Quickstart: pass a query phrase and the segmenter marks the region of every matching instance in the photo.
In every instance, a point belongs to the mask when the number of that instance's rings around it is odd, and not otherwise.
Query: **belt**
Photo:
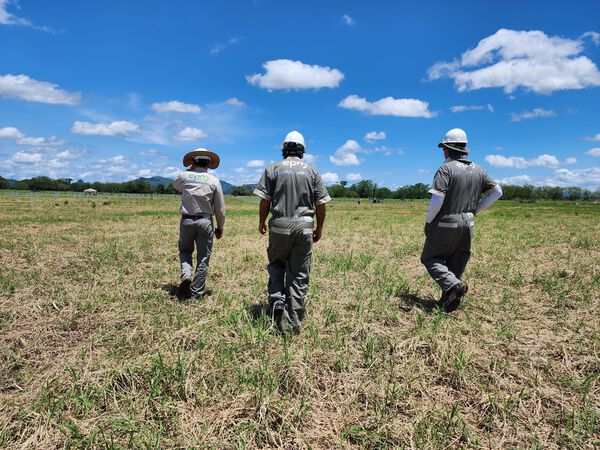
[[[462,219],[467,223],[469,227],[474,227],[474,214],[470,212],[466,213],[461,213],[445,215],[441,217],[438,223],[438,227],[447,228],[459,228],[459,223],[455,221]]]
[[[197,220],[200,219],[211,219],[212,215],[210,214],[202,214],[192,215],[182,214],[182,218],[187,219]]]

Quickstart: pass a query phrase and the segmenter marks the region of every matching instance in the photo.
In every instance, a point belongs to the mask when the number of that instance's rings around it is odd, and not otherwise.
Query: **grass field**
[[[500,202],[478,218],[472,258],[465,277],[471,288],[459,311],[449,315],[425,307],[439,293],[420,263],[426,202],[362,205],[342,201],[330,206],[323,240],[316,244],[305,326],[301,335],[287,340],[276,334],[264,313],[267,239],[257,234],[257,203],[227,198],[228,216],[224,238],[215,244],[208,282],[214,294],[201,302],[182,302],[172,295],[178,278],[178,204],[175,197],[131,200],[125,197],[14,199],[0,197],[0,448],[234,448],[269,447],[302,448],[592,448],[600,445],[600,206],[588,204]]]

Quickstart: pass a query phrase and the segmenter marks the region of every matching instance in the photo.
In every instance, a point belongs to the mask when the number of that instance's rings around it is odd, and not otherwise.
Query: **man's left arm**
[[[315,175],[315,211],[317,222],[316,228],[313,232],[313,243],[317,242],[321,239],[326,213],[326,205],[331,199],[318,171]]]
[[[221,239],[224,230],[225,216],[225,207],[224,196],[221,185],[219,181],[217,181],[215,193],[213,199],[213,206],[217,224],[217,228],[215,230],[215,236],[217,239]]]
[[[491,178],[484,169],[482,180],[482,191],[484,196],[477,205],[474,212],[476,215],[488,208],[500,198],[503,194],[501,187]]]

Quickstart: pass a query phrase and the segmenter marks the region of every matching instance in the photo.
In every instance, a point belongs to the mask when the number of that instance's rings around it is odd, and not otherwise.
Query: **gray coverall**
[[[471,254],[471,241],[474,230],[474,211],[482,194],[494,188],[496,184],[483,168],[465,158],[445,161],[435,175],[430,193],[439,195],[444,197],[441,209],[433,221],[425,225],[426,238],[421,257],[421,261],[428,271],[431,277],[437,282],[444,293],[459,283]]]
[[[305,311],[304,300],[308,287],[312,253],[313,225],[316,205],[328,203],[331,199],[316,169],[296,157],[289,157],[282,161],[276,162],[267,167],[254,191],[256,195],[271,202],[271,218],[269,222],[268,271],[269,275],[268,292],[270,305],[279,300],[284,302],[285,308],[278,325],[284,333],[299,332]]]
[[[222,230],[225,222],[225,209],[224,198],[220,182],[214,175],[207,173],[206,169],[198,168],[193,171],[181,172],[173,182],[173,188],[182,193],[180,210],[181,214],[179,242],[178,243],[181,274],[181,278],[192,277],[192,256],[195,245],[196,249],[196,268],[191,286],[191,293],[193,297],[200,297],[204,294],[208,269],[212,251],[214,231],[212,218],[215,214],[218,228]]]

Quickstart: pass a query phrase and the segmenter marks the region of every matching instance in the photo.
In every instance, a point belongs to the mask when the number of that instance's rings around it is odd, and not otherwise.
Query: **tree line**
[[[139,180],[117,183],[104,183],[100,182],[88,183],[82,181],[72,182],[72,179],[52,179],[48,177],[36,177],[19,181],[14,184],[0,176],[0,189],[9,189],[39,191],[62,191],[81,192],[86,189],[93,188],[100,192],[110,193],[177,194],[171,184],[160,184],[154,186],[144,180]],[[387,187],[380,187],[374,182],[370,180],[364,180],[350,185],[345,181],[328,186],[329,194],[335,198],[347,197],[354,198],[403,199],[429,199],[429,185],[422,183],[402,186],[392,190]],[[577,187],[557,187],[525,185],[503,185],[503,199],[508,200],[533,201],[540,200],[600,200],[600,188],[594,191]],[[233,189],[232,195],[252,195],[251,189],[247,186],[239,186]]]
[[[97,190],[98,192],[113,193],[173,194],[177,193],[173,187],[169,184],[161,184],[154,186],[144,180],[136,180],[127,182],[115,183],[106,183],[100,182],[88,183],[80,180],[73,183],[71,179],[67,178],[61,179],[52,179],[48,177],[43,176],[22,180],[12,184],[4,178],[0,176],[0,189],[8,189],[38,191],[62,191],[81,192],[86,189],[91,188]]]

